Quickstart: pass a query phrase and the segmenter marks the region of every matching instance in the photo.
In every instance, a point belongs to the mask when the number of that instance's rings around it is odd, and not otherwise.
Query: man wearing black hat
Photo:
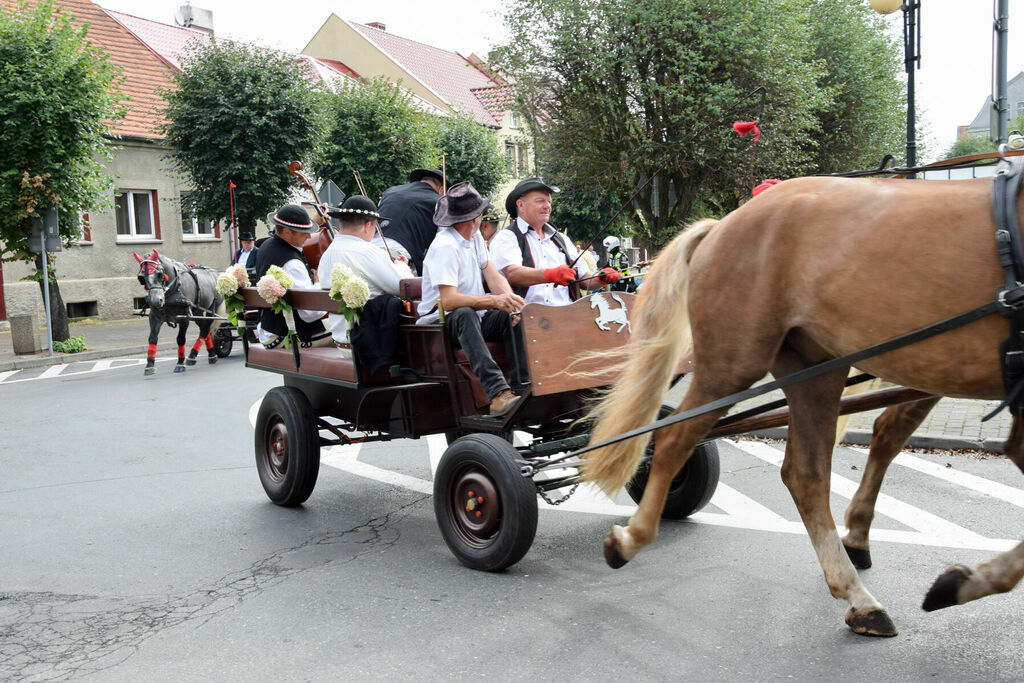
[[[239,236],[241,247],[236,250],[232,264],[241,264],[248,269],[255,267],[258,249],[255,245],[254,237],[252,233],[248,232],[242,232]]]
[[[443,186],[443,175],[441,171],[429,169],[414,169],[409,175],[409,183],[388,188],[381,196],[379,211],[385,218],[380,222],[383,236],[402,245],[410,262],[418,273],[422,273],[424,254],[438,230],[433,220],[434,210]]]
[[[287,204],[277,211],[267,215],[267,223],[273,227],[274,233],[259,249],[256,260],[256,279],[262,278],[273,264],[280,267],[292,278],[294,288],[315,288],[313,276],[302,252],[302,247],[309,235],[319,229],[311,220],[305,209],[295,204]],[[297,334],[303,346],[328,346],[333,344],[331,337],[325,333],[324,325],[320,320],[323,316],[323,311],[295,310],[294,315]],[[257,333],[260,342],[267,348],[273,348],[281,344],[288,333],[288,325],[283,313],[275,313],[269,308],[261,308]]]
[[[340,220],[340,231],[322,256],[319,264],[320,284],[323,289],[331,289],[331,274],[334,266],[339,264],[347,266],[366,280],[372,298],[385,294],[399,296],[399,284],[402,274],[384,250],[371,242],[376,232],[380,215],[374,202],[365,196],[353,195],[347,199],[340,208],[328,208],[327,214]],[[340,314],[330,314],[329,325],[334,341],[340,343],[349,343],[347,320]],[[407,273],[405,277],[411,277],[411,273]]]
[[[445,324],[449,332],[466,354],[471,368],[490,400],[490,415],[499,417],[512,409],[519,399],[511,392],[508,382],[487,348],[486,343],[503,341],[509,349],[513,332],[510,314],[519,311],[524,303],[521,297],[512,292],[510,285],[494,266],[479,231],[482,214],[490,198],[483,198],[469,182],[454,184],[439,200],[433,218],[434,222],[442,227],[430,245],[425,258],[418,324],[436,323],[439,319],[438,309],[445,312]],[[521,357],[518,366],[525,369],[525,363]],[[491,294],[484,293],[484,280]],[[524,347],[521,342],[515,346],[518,351]]]
[[[604,269],[595,275],[589,271],[583,259],[577,260],[577,250],[571,241],[548,223],[551,213],[551,196],[560,190],[545,183],[539,178],[528,178],[519,182],[506,198],[505,207],[513,220],[510,226],[497,234],[490,246],[495,265],[507,278],[517,293],[524,297],[527,303],[537,302],[549,305],[566,305],[573,301],[568,287],[577,282],[585,289],[597,289],[618,279],[619,274],[611,269]],[[569,265],[575,261],[575,268]]]
[[[481,235],[488,247],[497,233],[499,224],[506,217],[498,213],[494,205],[489,203],[483,215],[480,230]]]

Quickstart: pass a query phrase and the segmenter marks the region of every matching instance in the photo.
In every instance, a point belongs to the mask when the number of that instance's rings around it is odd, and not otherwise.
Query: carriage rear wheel
[[[713,441],[698,445],[684,466],[671,483],[661,518],[675,520],[684,519],[703,508],[711,499],[716,489],[720,474],[720,463],[717,445]],[[634,502],[640,502],[649,478],[650,458],[653,454],[654,446],[653,441],[647,448],[646,458],[626,486],[626,491]],[[661,408],[659,418],[668,417],[676,408],[666,405]]]
[[[296,506],[302,504],[312,493],[319,473],[319,434],[314,413],[307,397],[296,388],[283,386],[271,389],[264,398],[258,413],[255,431],[255,451],[257,468],[262,485],[271,501],[281,506]]]
[[[441,458],[434,480],[434,505],[436,519],[445,542],[461,563],[470,568],[485,571],[500,571],[518,562],[531,547],[536,531],[538,515],[536,489],[532,481],[522,475],[516,462],[517,452],[509,442],[494,434],[479,433],[465,436],[454,441]]]
[[[213,347],[216,355],[220,358],[225,358],[229,356],[232,350],[233,344],[233,327],[222,325],[217,330],[213,337]]]

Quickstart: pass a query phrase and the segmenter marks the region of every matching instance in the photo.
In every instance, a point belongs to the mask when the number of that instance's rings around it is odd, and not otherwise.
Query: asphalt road
[[[886,482],[873,544],[874,567],[861,575],[902,631],[896,639],[870,640],[851,633],[841,620],[846,606],[832,599],[777,469],[784,445],[745,441],[721,444],[722,480],[714,501],[691,521],[663,523],[659,539],[623,570],[609,570],[601,558],[601,541],[610,524],[629,516],[628,498],[608,500],[584,491],[557,508],[542,505],[536,541],[524,559],[502,574],[465,570],[450,554],[437,531],[429,492],[432,464],[445,446],[436,439],[325,449],[318,485],[305,507],[284,510],[267,502],[254,468],[251,421],[255,405],[278,377],[244,368],[238,353],[212,367],[202,364],[179,376],[162,360],[155,376],[144,379],[137,361],[104,361],[14,373],[0,381],[0,474],[0,680],[450,680],[474,677],[501,680],[1019,680],[1024,667],[1022,650],[1024,590],[931,614],[919,610],[923,594],[934,578],[952,562],[977,563],[1016,541],[1024,527],[1024,481],[1013,465],[999,458],[965,454],[903,455]],[[849,489],[858,480],[865,456],[853,449],[839,449],[833,462],[833,514],[841,520]]]

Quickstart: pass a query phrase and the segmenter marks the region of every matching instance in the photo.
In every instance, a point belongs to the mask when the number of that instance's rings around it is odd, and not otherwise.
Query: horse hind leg
[[[186,368],[185,367],[186,360],[185,355],[185,347],[187,326],[187,322],[183,321],[178,325],[177,344],[177,353],[178,357],[174,372],[179,373],[185,372]]]
[[[658,430],[654,440],[654,452],[651,460],[648,480],[636,512],[632,516],[625,527],[615,524],[607,534],[604,543],[604,553],[607,564],[614,569],[618,569],[634,558],[640,550],[654,540],[672,481],[686,463],[698,443],[727,409],[723,408]],[[715,399],[696,395],[692,386],[676,412],[681,412],[701,405]]]
[[[881,485],[888,467],[905,445],[910,436],[940,399],[935,397],[888,407],[874,422],[867,463],[859,486],[845,511],[845,525],[848,533],[843,537],[842,542],[853,564],[860,569],[866,569],[872,566],[870,551],[869,534]]]
[[[832,452],[838,415],[838,404],[848,371],[843,370],[792,385],[784,390],[790,406],[790,419],[785,456],[781,472],[783,481],[789,490],[813,545],[830,591],[834,598],[846,600],[850,605],[844,621],[857,634],[879,636],[896,636],[897,630],[881,604],[866,590],[843,546],[830,511],[830,488]],[[790,373],[795,367],[777,368],[772,371],[777,375]]]
[[[144,372],[145,377],[155,373],[155,361],[159,331],[162,326],[162,321],[151,312],[149,317],[150,327],[150,333],[148,338],[147,357]]]
[[[973,569],[964,565],[955,565],[939,576],[928,591],[922,605],[923,610],[932,611],[955,605],[960,605],[989,595],[1011,591],[1024,577],[1024,541],[1012,549],[1003,553]],[[1010,435],[1003,448],[1006,454],[1024,473],[1024,426],[1020,417],[1014,416]]]

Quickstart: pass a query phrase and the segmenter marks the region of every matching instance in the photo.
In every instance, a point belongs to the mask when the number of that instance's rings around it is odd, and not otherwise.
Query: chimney
[[[189,4],[185,4],[177,9],[175,13],[175,22],[180,26],[202,30],[213,34],[212,10],[205,9],[194,7]]]
[[[386,31],[386,25],[381,22],[370,22],[366,25],[368,26],[382,31]]]

